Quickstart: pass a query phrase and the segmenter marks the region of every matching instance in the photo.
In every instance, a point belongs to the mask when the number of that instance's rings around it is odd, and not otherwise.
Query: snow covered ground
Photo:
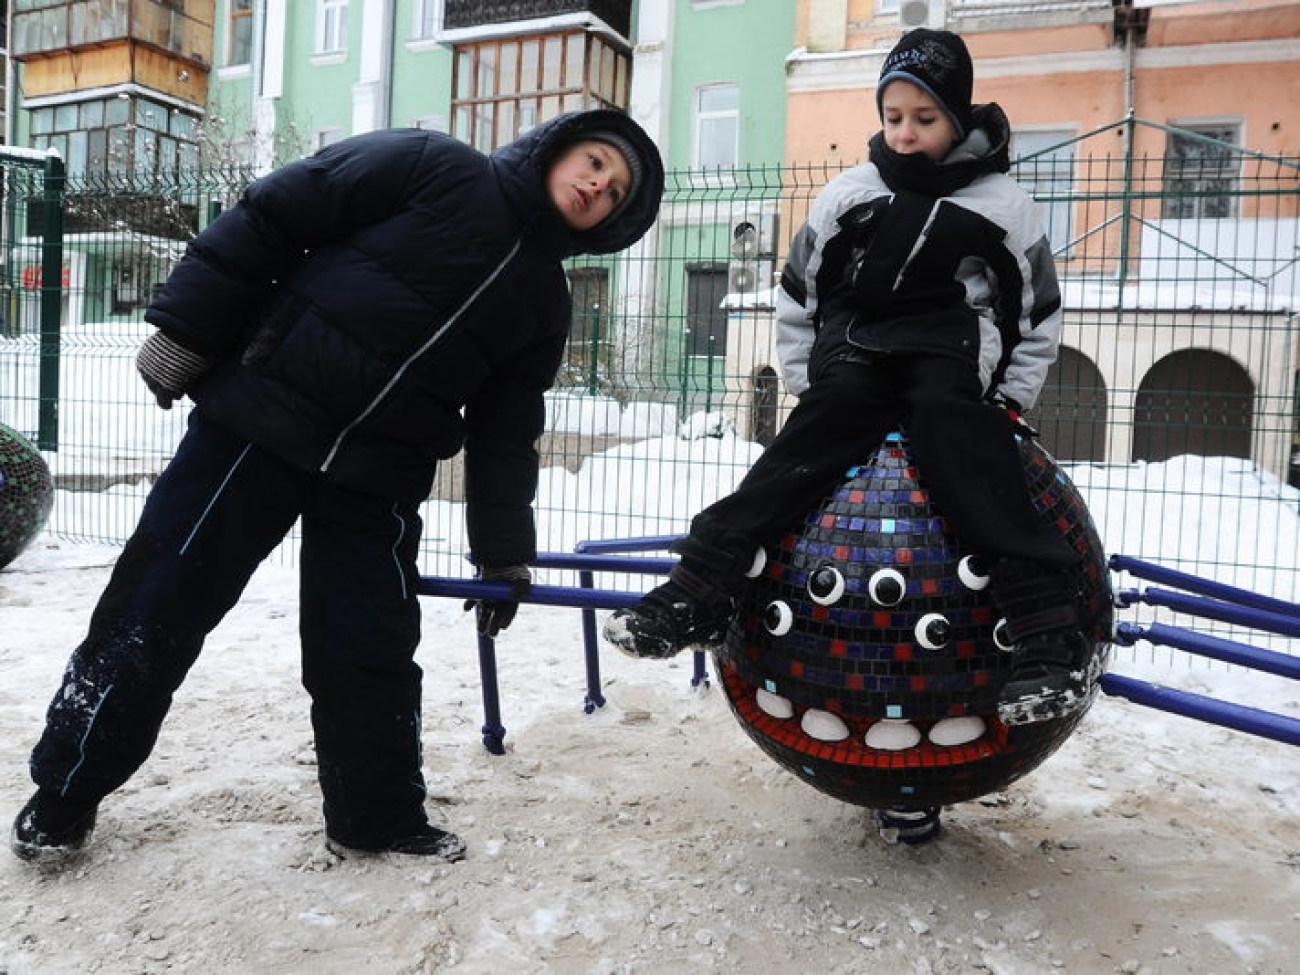
[[[602,655],[606,706],[587,715],[579,613],[527,605],[497,645],[507,754],[485,752],[474,629],[457,600],[425,600],[425,749],[432,815],[470,843],[464,863],[432,866],[410,857],[344,862],[324,851],[306,698],[298,683],[295,572],[269,562],[217,633],[179,694],[154,756],[132,782],[104,803],[92,848],[74,868],[52,875],[0,854],[0,974],[15,975],[202,973],[333,975],[443,973],[971,973],[1294,973],[1300,948],[1300,763],[1293,747],[1102,697],[1061,751],[1007,790],[945,810],[941,838],[917,848],[885,843],[868,812],[813,791],[760,752],[735,721],[719,687],[692,688],[690,658],[658,663]],[[0,575],[0,808],[5,827],[31,790],[24,766],[68,653],[79,640],[117,550],[44,535]],[[1296,600],[1297,492],[1278,484],[1210,517],[1197,506],[1212,486],[1257,475],[1236,461],[1182,458],[1096,479],[1091,468],[1071,468],[1109,549],[1198,571],[1179,546],[1249,532],[1278,557],[1278,568],[1224,581]],[[1117,651],[1113,669],[1300,717],[1297,684],[1144,646]],[[648,440],[632,482],[670,484],[681,478],[681,451],[717,448],[718,441]],[[1160,480],[1146,508],[1132,502],[1148,478]],[[601,538],[604,526],[574,524],[563,532]],[[543,489],[583,490],[553,471]],[[1253,641],[1293,653],[1295,640]],[[646,477],[651,456],[671,467]],[[59,503],[94,504],[93,494]]]

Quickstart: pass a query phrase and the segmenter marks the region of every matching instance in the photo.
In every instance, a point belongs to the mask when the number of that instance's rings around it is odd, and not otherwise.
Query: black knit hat
[[[633,199],[643,178],[644,163],[630,140],[615,131],[598,129],[582,134],[582,138],[603,142],[615,148],[626,162],[629,172],[629,183],[627,193],[613,212],[620,210]]]
[[[906,80],[918,86],[936,100],[955,127],[959,139],[964,137],[970,129],[972,109],[973,67],[969,52],[961,37],[952,32],[919,28],[905,33],[885,59],[876,90],[877,106],[882,115],[883,92],[888,84],[897,80]]]

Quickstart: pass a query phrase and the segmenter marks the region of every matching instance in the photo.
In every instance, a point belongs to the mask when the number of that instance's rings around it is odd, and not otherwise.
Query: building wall
[[[1076,228],[1097,228],[1122,211],[1114,229],[1138,218],[1176,232],[1175,221],[1160,221],[1162,162],[1170,135],[1163,127],[1220,122],[1238,123],[1243,155],[1300,156],[1300,2],[1159,3],[1136,21],[1119,19],[1102,5],[1077,4],[1079,23],[1043,14],[1040,26],[1025,27],[1025,18],[958,18],[979,4],[947,4],[975,59],[975,101],[998,101],[1020,130],[1099,132],[1075,146],[1076,188],[1104,200],[1109,186],[1118,200],[1134,192],[1132,201],[1075,206]],[[1290,433],[1263,423],[1265,417],[1289,413],[1297,366],[1292,316],[1263,311],[1296,301],[1279,280],[1273,303],[1256,312],[1214,313],[1186,297],[1191,284],[1202,288],[1196,299],[1227,311],[1232,282],[1219,282],[1208,263],[1199,270],[1180,265],[1171,304],[1116,296],[1112,312],[1067,304],[1063,345],[1081,352],[1099,368],[1108,399],[1107,461],[1131,460],[1134,410],[1145,377],[1163,360],[1180,350],[1199,349],[1242,367],[1255,387],[1255,429],[1251,450],[1256,462],[1285,478]],[[867,139],[879,128],[874,87],[884,58],[901,33],[897,18],[878,17],[870,0],[800,0],[796,21],[796,51],[790,62],[785,162],[794,167],[825,162],[850,165],[865,158]],[[1242,166],[1245,191],[1231,220],[1203,221],[1242,260],[1251,241],[1269,235],[1262,217],[1293,222],[1296,212],[1293,169],[1275,167],[1280,185],[1291,171],[1289,200],[1253,201],[1249,190],[1270,188],[1248,163]],[[1062,264],[1065,275],[1085,273],[1131,285],[1145,273],[1172,273],[1152,253],[1144,266],[1137,228],[1128,238],[1113,229],[1100,232],[1102,260],[1083,267]],[[749,339],[729,352],[734,393],[742,394],[749,378],[776,362],[770,317],[754,313],[745,323]],[[1137,160],[1135,183],[1120,181],[1128,142]],[[740,430],[749,422],[743,400],[733,413]],[[1116,125],[1130,115],[1156,125]]]
[[[771,164],[781,161],[787,110],[783,63],[790,50],[794,29],[794,5],[770,0],[745,0],[732,4],[703,4],[695,0],[667,0],[676,4],[670,76],[672,106],[668,123],[665,165],[672,170],[690,167],[694,144],[695,96],[700,86],[717,83],[730,83],[740,86],[739,159],[743,165]],[[642,0],[643,4],[665,0]]]
[[[1293,155],[1300,151],[1300,2],[1294,0],[1228,2],[1160,5],[1151,8],[1145,35],[1129,53],[1111,21],[1023,29],[998,21],[962,31],[975,59],[975,100],[1000,102],[1015,125],[1057,125],[1083,132],[1123,119],[1130,106],[1137,117],[1163,122],[1224,118],[1241,119],[1248,146],[1266,153]],[[883,58],[900,34],[896,19],[888,30],[883,19],[867,17],[846,27],[842,50],[808,50],[791,62],[785,160],[792,162],[859,159],[879,122],[874,106],[874,87]],[[800,0],[798,46],[808,41],[808,23],[825,4],[843,5],[841,0]],[[848,3],[848,17],[863,5]],[[1266,98],[1245,95],[1267,92]]]

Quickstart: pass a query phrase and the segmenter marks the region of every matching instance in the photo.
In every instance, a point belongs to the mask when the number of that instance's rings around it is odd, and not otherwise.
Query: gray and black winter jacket
[[[920,157],[891,154],[879,133],[871,142],[871,160],[839,175],[819,194],[807,222],[794,239],[777,294],[778,351],[787,388],[797,395],[807,389],[825,363],[837,359],[905,353],[957,356],[976,369],[987,398],[1008,400],[1026,409],[1033,406],[1057,352],[1061,327],[1061,302],[1052,256],[1033,200],[1006,174],[1009,127],[1000,108],[992,104],[977,107],[972,133],[938,165]]]
[[[438,461],[465,449],[469,539],[474,559],[483,564],[514,564],[532,559],[536,541],[531,505],[538,480],[536,443],[544,424],[544,400],[562,358],[572,305],[561,259],[580,253],[613,253],[639,240],[656,218],[663,178],[657,152],[642,130],[619,111],[595,111],[559,117],[489,156],[443,134],[413,129],[383,130],[346,139],[261,179],[195,239],[144,317],[174,339],[216,363],[190,393],[200,414],[305,470],[315,470],[347,488],[409,502],[427,498]],[[558,151],[588,131],[612,129],[646,151],[642,187],[617,214],[585,233],[570,230],[548,198],[544,170]]]

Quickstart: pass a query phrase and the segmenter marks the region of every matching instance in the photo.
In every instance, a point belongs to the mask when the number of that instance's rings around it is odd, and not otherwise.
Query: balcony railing
[[[445,0],[444,27],[448,29],[459,29],[552,17],[565,14],[590,13],[599,18],[624,37],[629,36],[631,25],[631,0]]]

